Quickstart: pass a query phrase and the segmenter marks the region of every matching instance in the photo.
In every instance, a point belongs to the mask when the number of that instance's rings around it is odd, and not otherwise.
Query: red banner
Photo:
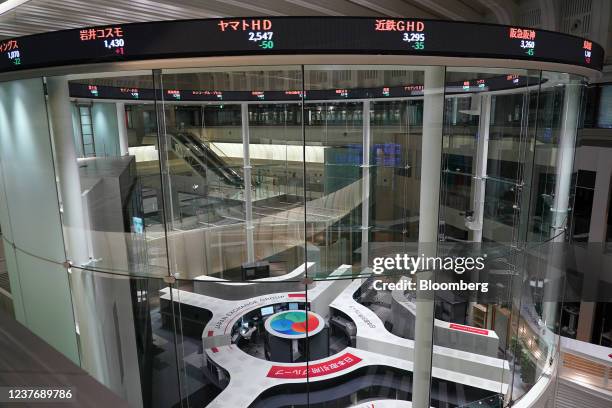
[[[489,331],[487,330],[469,326],[467,326],[451,323],[450,326],[451,329],[463,331],[475,334],[483,335],[487,335],[488,337]]]
[[[315,364],[295,366],[279,366],[275,365],[271,367],[266,377],[274,378],[297,379],[301,378],[322,376],[341,371],[353,366],[362,361],[362,359],[350,353],[346,353],[331,360]]]

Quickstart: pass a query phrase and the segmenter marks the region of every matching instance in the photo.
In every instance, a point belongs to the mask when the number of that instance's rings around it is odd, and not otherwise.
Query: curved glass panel
[[[31,328],[51,343],[69,345],[61,350],[134,407],[317,407],[366,405],[465,407],[511,405],[554,376],[559,354],[559,334],[572,333],[562,303],[570,295],[561,258],[573,200],[573,164],[583,81],[569,74],[518,69],[395,65],[264,65],[260,66],[189,68],[40,78],[0,83],[0,162],[2,166],[0,215],[17,317],[48,307],[61,316],[55,333],[46,321],[30,321]],[[62,295],[59,302],[41,295],[43,285]],[[30,215],[36,213],[46,222],[34,224]],[[575,236],[581,232],[579,220],[572,225]]]
[[[303,150],[301,132],[301,68],[290,67],[243,67],[239,69],[225,69],[164,71],[159,78],[162,88],[160,93],[165,114],[164,128],[159,131],[166,142],[168,197],[165,202],[171,270],[181,278],[201,280],[220,279],[238,281],[263,279],[296,281],[305,274],[303,235]],[[200,95],[208,95],[212,101],[194,102]]]

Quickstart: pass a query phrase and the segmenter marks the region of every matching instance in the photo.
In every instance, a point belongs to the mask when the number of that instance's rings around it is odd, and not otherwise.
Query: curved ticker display
[[[384,87],[326,89],[302,91],[302,90],[269,91],[265,90],[245,91],[176,89],[157,90],[149,88],[121,87],[71,82],[69,86],[70,96],[76,98],[135,100],[198,101],[218,102],[297,101],[345,100],[366,99],[387,99],[423,96],[424,85],[414,84]],[[511,74],[494,77],[446,83],[444,91],[448,94],[459,94],[498,91],[536,85],[547,81],[537,78]]]
[[[569,64],[601,70],[603,62],[603,48],[587,39],[548,31],[489,24],[396,18],[351,18],[280,17],[276,18],[237,18],[171,21],[115,25],[60,31],[0,41],[0,72],[62,65],[163,58],[210,56],[283,54],[384,54],[519,59]]]

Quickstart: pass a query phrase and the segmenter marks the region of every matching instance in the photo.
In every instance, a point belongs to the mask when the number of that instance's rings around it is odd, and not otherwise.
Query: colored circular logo
[[[282,312],[270,317],[270,328],[274,331],[289,336],[295,336],[304,335],[306,332],[306,327],[308,327],[308,333],[311,334],[319,330],[317,330],[321,324],[318,317],[312,313],[308,312],[308,320],[306,323],[306,313],[303,311],[285,311],[287,312]]]

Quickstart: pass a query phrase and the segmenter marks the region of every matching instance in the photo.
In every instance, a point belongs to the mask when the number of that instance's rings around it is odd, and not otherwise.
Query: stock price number
[[[526,53],[531,56],[534,55],[535,43],[535,41],[525,40],[521,40],[520,48],[526,49]]]
[[[259,44],[262,49],[270,49],[274,48],[274,43],[272,39],[274,33],[270,31],[263,32],[259,31],[255,32],[248,32],[248,40]]]
[[[403,41],[409,43],[413,49],[419,50],[423,50],[425,47],[425,34],[423,33],[418,33],[413,32],[409,33],[404,33],[403,36]]]
[[[21,63],[20,51],[19,50],[15,50],[7,53],[8,59],[15,65],[20,65]]]
[[[104,40],[104,44],[105,48],[110,49],[114,49],[116,54],[120,54],[123,55],[124,53],[125,40],[122,38],[115,38],[117,39],[108,40]]]

